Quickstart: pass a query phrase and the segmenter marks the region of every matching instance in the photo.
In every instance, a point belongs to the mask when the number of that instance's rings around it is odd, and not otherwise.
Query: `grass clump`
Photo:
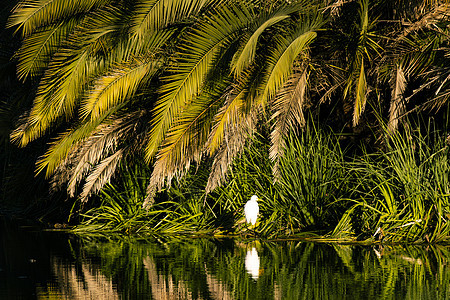
[[[344,151],[337,134],[310,126],[298,134],[291,133],[286,140],[283,156],[275,162],[269,158],[269,143],[261,136],[254,136],[230,168],[226,183],[209,194],[204,194],[207,178],[207,165],[192,170],[182,179],[174,182],[171,186],[157,194],[153,206],[148,210],[142,209],[151,169],[141,163],[122,164],[120,176],[103,190],[98,205],[83,214],[84,219],[74,231],[83,232],[158,233],[198,233],[238,235],[256,232],[260,237],[275,238],[290,236],[304,237],[309,236],[331,240],[399,243],[424,242],[432,243],[449,241],[450,223],[449,146],[442,131],[427,129],[428,136],[421,135],[419,130],[393,134],[386,131],[386,141],[375,151],[364,150],[358,154]],[[260,213],[256,226],[249,232],[243,216],[244,203],[255,193],[259,197]]]

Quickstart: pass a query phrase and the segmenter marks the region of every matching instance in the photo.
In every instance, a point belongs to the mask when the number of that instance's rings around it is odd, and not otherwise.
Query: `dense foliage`
[[[448,187],[446,132],[447,101],[449,94],[449,3],[444,0],[401,1],[369,0],[337,1],[327,0],[299,1],[181,0],[81,0],[23,0],[13,9],[7,24],[21,42],[13,57],[17,62],[17,76],[33,103],[14,97],[8,101],[10,108],[20,107],[7,117],[16,120],[10,139],[21,147],[35,146],[33,159],[37,154],[37,173],[47,175],[53,191],[61,190],[81,203],[100,193],[89,205],[94,207],[85,217],[92,222],[127,232],[156,229],[193,231],[217,228],[228,231],[241,230],[239,209],[252,193],[259,193],[263,199],[260,232],[267,235],[292,234],[307,229],[329,230],[333,236],[352,235],[369,238],[379,228],[383,237],[390,240],[409,239],[445,240],[448,235]],[[141,182],[134,182],[137,168],[148,168]],[[427,118],[436,115],[436,121],[428,123]],[[430,132],[429,124],[438,127]]]

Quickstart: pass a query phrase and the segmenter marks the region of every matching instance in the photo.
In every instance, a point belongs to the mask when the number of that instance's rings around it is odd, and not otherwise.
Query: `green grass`
[[[362,152],[356,155],[341,149],[338,136],[327,130],[311,126],[299,134],[292,134],[287,138],[283,156],[279,161],[277,177],[273,175],[273,163],[268,156],[268,143],[263,136],[255,136],[238,159],[231,165],[226,183],[207,196],[204,191],[207,178],[207,165],[191,170],[188,175],[157,195],[154,205],[148,210],[141,209],[151,169],[140,163],[130,162],[123,165],[120,176],[103,190],[99,204],[83,214],[84,220],[74,230],[79,233],[96,232],[109,232],[131,234],[186,233],[192,234],[249,235],[255,231],[260,237],[268,239],[288,237],[311,237],[328,240],[398,243],[432,243],[449,241],[450,221],[449,147],[446,143],[445,134],[429,126],[425,137],[417,130],[389,135],[379,149],[369,152],[364,146]],[[249,232],[244,220],[243,205],[255,193],[260,199],[260,214],[256,226]]]

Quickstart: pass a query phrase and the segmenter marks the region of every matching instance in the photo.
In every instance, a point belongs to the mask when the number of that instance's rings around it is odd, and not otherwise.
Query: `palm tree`
[[[447,2],[437,0],[421,1],[412,14],[409,10],[415,5],[405,6],[404,10],[394,10],[389,1],[356,0],[352,1],[299,1],[144,0],[133,2],[122,0],[84,0],[76,4],[61,0],[29,0],[19,2],[9,21],[22,35],[23,45],[17,54],[19,60],[18,77],[36,83],[34,103],[12,135],[12,139],[23,146],[47,133],[62,132],[38,162],[38,170],[52,176],[55,187],[65,185],[70,195],[77,195],[77,186],[82,183],[81,198],[85,200],[109,181],[118,163],[124,156],[142,154],[153,169],[145,205],[149,205],[155,192],[174,178],[184,174],[191,164],[201,164],[207,156],[213,159],[206,190],[211,191],[223,180],[232,161],[242,150],[250,135],[262,125],[270,128],[271,145],[270,156],[276,164],[273,173],[277,174],[277,160],[283,154],[284,140],[290,129],[302,127],[305,122],[304,111],[308,106],[311,110],[325,102],[340,105],[347,116],[350,112],[352,126],[359,125],[368,100],[390,107],[390,125],[395,130],[397,121],[405,112],[404,103],[407,99],[406,79],[432,72],[440,101],[448,96],[447,80],[448,64],[442,45],[449,43],[446,24],[449,8]],[[387,89],[391,95],[386,100],[378,96]],[[434,27],[425,26],[424,20],[431,21]],[[398,8],[410,1],[400,1]],[[423,43],[419,51],[414,47]]]

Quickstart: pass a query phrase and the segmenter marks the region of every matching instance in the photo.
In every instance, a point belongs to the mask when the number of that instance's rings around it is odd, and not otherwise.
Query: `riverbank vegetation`
[[[126,0],[85,0],[76,2],[55,0],[28,0],[19,2],[5,18],[4,36],[14,33],[15,44],[1,46],[16,65],[15,77],[9,69],[4,71],[17,88],[1,87],[7,92],[0,118],[7,121],[3,133],[3,203],[10,207],[16,200],[10,193],[15,184],[36,187],[31,204],[34,211],[45,212],[46,219],[58,219],[76,226],[73,230],[79,234],[90,232],[134,234],[169,233],[246,235],[257,234],[262,237],[313,236],[344,241],[425,242],[446,242],[450,236],[450,192],[448,162],[449,32],[450,6],[447,1],[319,0],[314,1]],[[260,218],[255,228],[248,228],[242,218],[242,206],[254,193],[260,197]],[[33,172],[37,175],[29,184],[24,181]],[[27,177],[18,177],[16,169],[26,172]]]

